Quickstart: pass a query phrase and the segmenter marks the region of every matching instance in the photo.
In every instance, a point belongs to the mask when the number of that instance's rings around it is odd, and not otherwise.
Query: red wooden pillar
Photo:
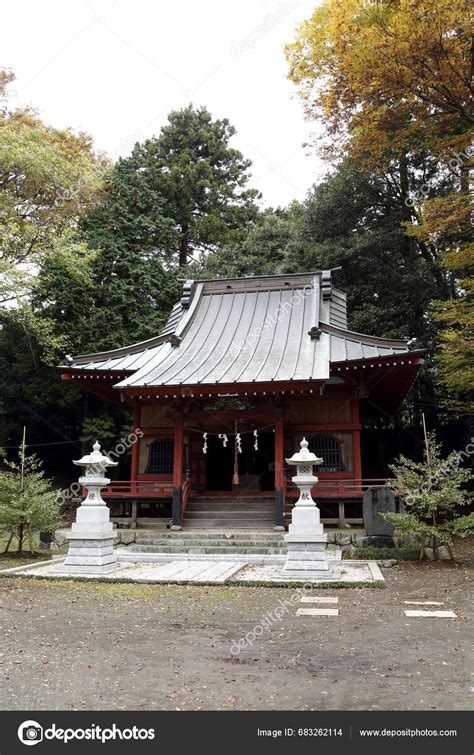
[[[284,529],[284,509],[285,499],[284,476],[284,424],[282,420],[277,420],[275,424],[275,529]]]
[[[182,481],[183,459],[183,425],[175,425],[174,436],[174,451],[173,474],[173,491],[172,514],[172,529],[181,529],[182,523],[181,509],[182,507]]]
[[[139,464],[139,440],[138,436],[132,446],[131,453],[131,481],[136,482],[138,478]],[[133,435],[139,427],[140,423],[140,405],[136,405],[134,409],[132,433]],[[136,493],[136,486],[131,485],[132,491]]]
[[[361,443],[360,440],[360,422],[359,399],[355,397],[352,401],[352,423],[358,427],[353,432],[353,457],[354,477],[357,481],[362,479]]]

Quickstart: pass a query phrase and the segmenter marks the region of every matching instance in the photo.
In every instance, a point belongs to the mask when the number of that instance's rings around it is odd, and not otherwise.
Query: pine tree
[[[471,494],[462,486],[472,478],[471,470],[460,467],[460,463],[468,454],[454,451],[445,458],[441,458],[441,446],[437,441],[434,433],[427,435],[423,461],[417,462],[402,456],[390,468],[394,475],[390,485],[400,495],[405,507],[404,513],[387,514],[383,517],[392,522],[400,532],[417,534],[420,538],[420,559],[422,559],[426,542],[431,540],[435,560],[438,560],[438,546],[445,544],[454,560],[452,545],[455,537],[465,537],[474,531],[474,513],[463,514],[471,498]]]
[[[258,192],[247,188],[249,161],[228,144],[235,131],[226,119],[214,121],[209,112],[202,108],[195,110],[190,106],[181,111],[171,113],[159,136],[136,145],[129,157],[120,160],[112,170],[101,201],[83,219],[82,228],[89,247],[98,251],[94,265],[94,297],[90,318],[90,330],[94,335],[96,349],[111,348],[158,334],[172,305],[179,297],[180,288],[175,276],[192,260],[212,253],[221,245],[243,239],[247,228],[258,212],[254,201]]]
[[[14,539],[18,545],[17,553],[22,558],[25,540],[28,540],[30,550],[33,554],[33,536],[40,531],[54,532],[59,523],[59,505],[57,493],[50,482],[45,476],[38,458],[34,455],[22,457],[21,450],[17,462],[6,461],[7,470],[0,473],[0,531],[7,540],[6,553]]]

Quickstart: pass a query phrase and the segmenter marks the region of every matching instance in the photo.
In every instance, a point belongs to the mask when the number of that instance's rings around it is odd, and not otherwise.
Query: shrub
[[[427,435],[423,462],[417,462],[402,456],[390,468],[394,474],[394,479],[389,482],[390,486],[397,491],[403,502],[406,511],[394,514],[382,514],[384,518],[393,523],[399,532],[416,534],[420,539],[419,559],[424,558],[424,550],[427,540],[431,540],[434,560],[438,560],[438,546],[445,544],[451,557],[454,561],[452,546],[454,537],[465,537],[474,531],[474,513],[464,514],[471,497],[470,493],[462,487],[472,476],[470,470],[460,468],[462,454],[454,451],[445,458],[441,458],[441,448],[433,433]]]
[[[13,540],[17,541],[18,547],[17,551],[19,556],[23,555],[24,542],[26,538],[33,554],[33,535],[41,531],[54,532],[59,523],[59,505],[57,493],[52,484],[45,476],[39,460],[35,455],[27,456],[22,459],[20,453],[18,462],[6,461],[7,470],[0,473],[0,532],[7,541],[5,552],[7,552]]]

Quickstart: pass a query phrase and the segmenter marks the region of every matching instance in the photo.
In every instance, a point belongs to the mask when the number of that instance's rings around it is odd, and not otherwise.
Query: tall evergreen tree
[[[404,209],[396,188],[397,175],[380,176],[361,171],[347,160],[319,184],[313,187],[305,203],[305,211],[300,233],[303,237],[300,241],[294,240],[284,266],[287,271],[342,267],[337,276],[339,286],[347,292],[350,324],[354,330],[392,337],[400,336],[430,338],[429,325],[426,315],[429,303],[433,297],[442,297],[450,282],[440,271],[435,257],[426,256],[415,241],[407,235],[403,225]]]
[[[127,341],[147,338],[158,332],[172,304],[180,294],[175,274],[198,257],[211,254],[222,245],[242,241],[247,228],[259,212],[255,203],[258,192],[247,188],[249,161],[228,144],[235,131],[226,119],[215,121],[205,108],[194,109],[190,106],[183,110],[171,113],[159,136],[136,145],[130,157],[119,160],[113,169],[101,201],[82,221],[83,233],[90,247],[99,250],[94,264],[95,292],[90,322],[92,331],[96,334],[96,348],[107,348],[124,345]]]
[[[304,206],[300,203],[295,201],[288,208],[268,209],[261,213],[249,229],[245,238],[237,248],[233,245],[227,244],[223,246],[213,254],[207,256],[199,273],[207,277],[232,277],[276,274],[282,271],[286,259],[296,243],[299,249],[304,242],[300,230],[305,212]]]

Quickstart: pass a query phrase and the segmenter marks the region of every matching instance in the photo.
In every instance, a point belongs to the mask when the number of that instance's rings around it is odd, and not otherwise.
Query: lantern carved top
[[[79,460],[75,460],[72,462],[76,465],[81,466],[86,468],[91,467],[99,467],[103,469],[113,466],[117,466],[119,462],[114,462],[107,456],[101,453],[100,449],[101,447],[97,440],[93,445],[93,451],[91,454],[85,455]]]
[[[287,463],[291,465],[298,465],[307,464],[311,465],[323,463],[323,459],[318,457],[310,451],[309,452],[308,443],[304,437],[300,444],[300,451],[296,452],[292,457],[286,460]]]

